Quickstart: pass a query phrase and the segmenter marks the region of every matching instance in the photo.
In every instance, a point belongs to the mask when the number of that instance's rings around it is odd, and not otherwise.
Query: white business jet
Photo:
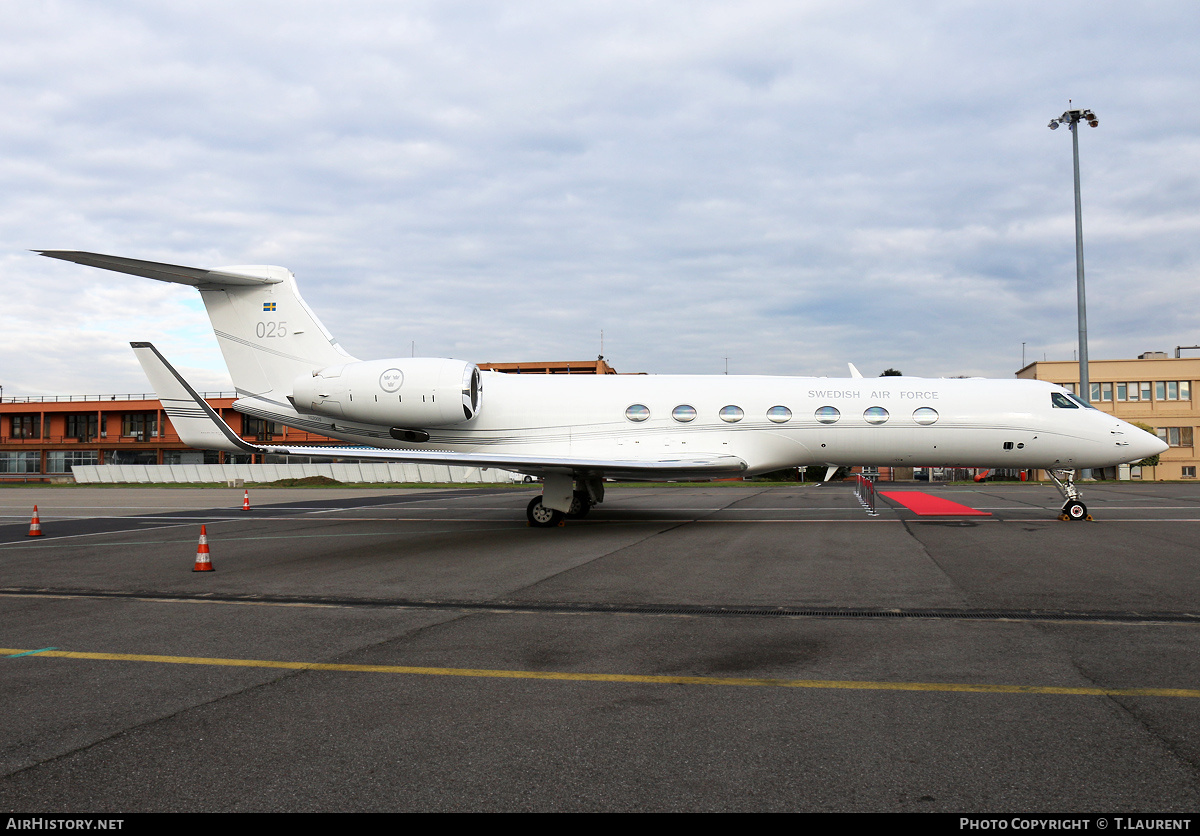
[[[436,357],[358,361],[339,345],[301,298],[292,272],[279,266],[241,266],[201,269],[78,251],[38,250],[43,255],[94,267],[195,287],[200,292],[238,395],[233,407],[243,414],[349,442],[348,448],[250,444],[233,431],[149,342],[130,343],[182,441],[192,447],[222,451],[493,467],[541,477],[544,492],[530,502],[526,514],[532,526],[556,526],[566,517],[581,517],[604,498],[604,479],[687,480],[748,476],[797,466],[835,467],[861,465],[1048,469],[1064,498],[1062,513],[1071,520],[1088,517],[1074,482],[1075,470],[1134,462],[1167,449],[1159,438],[1094,408],[1061,387],[1043,381],[890,377],[845,379],[757,376],[525,375],[484,372],[469,362]]]

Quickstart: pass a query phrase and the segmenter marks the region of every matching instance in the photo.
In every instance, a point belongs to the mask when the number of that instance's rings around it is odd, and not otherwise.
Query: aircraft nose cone
[[[1132,457],[1131,461],[1143,459],[1164,452],[1169,449],[1169,445],[1161,439],[1143,431],[1137,431],[1131,438],[1130,452]]]

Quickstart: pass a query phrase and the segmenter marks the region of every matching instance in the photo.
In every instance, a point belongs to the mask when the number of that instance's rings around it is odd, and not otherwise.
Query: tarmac
[[[780,811],[1172,813],[1200,808],[1200,484],[1100,483],[1082,486],[1093,522],[1061,522],[1057,491],[1043,485],[887,486],[928,492],[992,514],[988,517],[922,517],[883,498],[871,517],[846,485],[608,487],[608,499],[587,517],[550,530],[525,525],[529,487],[422,489],[250,489],[252,509],[243,512],[241,488],[0,488],[0,810],[19,813],[182,811]],[[215,573],[193,573],[200,524],[206,526]],[[26,536],[35,502],[45,537]]]

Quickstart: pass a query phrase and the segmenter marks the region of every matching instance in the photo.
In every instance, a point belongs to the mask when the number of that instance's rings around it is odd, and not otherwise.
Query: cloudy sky
[[[59,2],[0,3],[0,384],[7,395],[146,391],[128,341],[151,339],[204,390],[231,388],[195,291],[36,257],[31,248],[81,249],[188,265],[279,264],[294,270],[306,299],[347,349],[363,359],[417,354],[487,361],[593,359],[601,350],[620,371],[845,375],[848,360],[869,376],[893,366],[908,374],[1010,376],[1026,359],[1071,359],[1076,337],[1070,133],[1046,128],[1073,101],[1098,112],[1101,125],[1080,133],[1091,357],[1112,358],[1200,343],[1200,14],[1193,0],[1153,2],[594,2]]]

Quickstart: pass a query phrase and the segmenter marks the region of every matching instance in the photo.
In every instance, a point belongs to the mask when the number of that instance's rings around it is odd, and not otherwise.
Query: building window
[[[1123,402],[1128,400],[1127,395],[1127,388],[1128,384],[1124,382],[1118,382],[1116,385],[1116,400],[1119,402]]]
[[[70,473],[74,465],[98,465],[98,453],[94,451],[47,451],[47,473]]]
[[[1113,385],[1110,381],[1100,383],[1090,383],[1090,398],[1091,402],[1111,402],[1113,399]]]
[[[1190,381],[1154,381],[1155,396],[1157,400],[1165,400],[1169,401],[1184,400],[1190,400]]]
[[[142,413],[127,413],[123,415],[122,426],[122,436],[131,437],[144,441],[152,437],[157,437],[157,412],[144,412]]]
[[[205,463],[205,455],[204,451],[194,450],[163,450],[163,464],[175,465],[190,464],[201,464]]]
[[[109,464],[130,465],[157,465],[159,461],[159,454],[157,450],[120,449],[105,451],[105,462]]]
[[[263,441],[270,441],[277,430],[276,423],[248,416],[243,416],[243,436],[254,436]]]
[[[1171,447],[1193,447],[1193,427],[1162,427],[1156,429],[1156,435]]]
[[[32,438],[38,438],[40,435],[40,415],[13,415],[11,418],[11,437],[15,439]]]
[[[98,432],[98,415],[94,413],[86,413],[82,414],[69,414],[65,416],[65,437],[74,438],[82,442],[94,440]]]
[[[1138,382],[1134,381],[1123,384],[1118,384],[1118,400],[1139,401],[1151,401],[1151,382]],[[1122,387],[1124,387],[1127,393],[1127,397],[1122,396]]]
[[[40,453],[36,451],[6,451],[0,453],[0,473],[7,474],[36,474],[40,472]]]
[[[1182,469],[1182,474],[1181,474],[1183,478],[1196,478],[1196,466],[1183,466]]]

